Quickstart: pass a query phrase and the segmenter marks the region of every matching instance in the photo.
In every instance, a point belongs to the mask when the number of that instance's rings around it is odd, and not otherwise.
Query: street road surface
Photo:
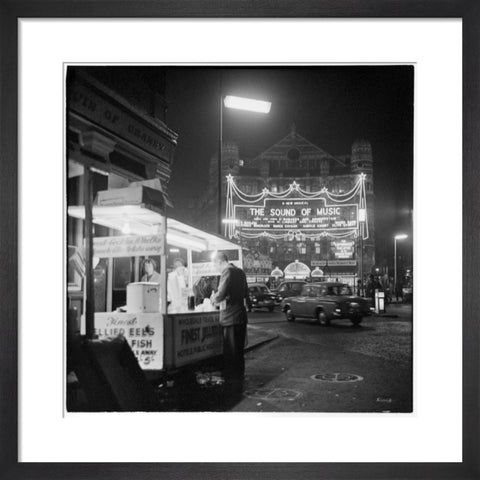
[[[256,311],[249,314],[249,335],[268,333],[273,340],[246,352],[246,374],[242,395],[230,399],[220,384],[199,385],[197,381],[199,371],[210,375],[219,369],[219,365],[214,363],[195,368],[190,377],[184,373],[174,380],[175,388],[167,388],[164,383],[159,390],[165,410],[192,411],[209,411],[324,412],[412,412],[412,328],[411,305],[390,305],[386,315],[366,317],[359,327],[353,327],[348,320],[333,322],[330,327],[323,327],[307,319],[287,322],[278,308],[273,312]],[[215,372],[212,378],[217,379],[220,372]]]
[[[391,305],[386,316],[366,317],[360,327],[353,327],[349,321],[332,322],[331,327],[322,327],[307,319],[297,320],[293,323],[287,322],[280,311],[270,312],[256,311],[249,315],[250,328],[258,328],[279,334],[277,339],[246,354],[246,383],[243,399],[233,407],[233,411],[292,411],[325,412],[410,412],[412,408],[412,330],[411,305]],[[311,377],[317,375],[317,380]]]

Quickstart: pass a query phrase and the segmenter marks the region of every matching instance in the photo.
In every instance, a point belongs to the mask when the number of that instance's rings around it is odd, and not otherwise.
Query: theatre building
[[[225,234],[241,244],[244,249],[244,267],[249,278],[266,281],[274,269],[277,279],[279,270],[288,277],[316,277],[323,280],[338,279],[353,284],[361,277],[366,277],[372,270],[375,263],[374,195],[372,147],[367,140],[355,140],[348,155],[331,155],[301,136],[293,126],[288,135],[253,159],[242,159],[238,146],[233,143],[225,143],[222,152],[222,210],[225,220]],[[216,157],[211,159],[210,184],[196,211],[196,217],[215,230],[217,162]]]

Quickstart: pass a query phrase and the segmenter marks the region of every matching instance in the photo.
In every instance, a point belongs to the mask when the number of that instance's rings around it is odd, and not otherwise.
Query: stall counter
[[[120,335],[125,337],[143,370],[165,370],[184,366],[222,354],[222,340],[218,310],[207,312],[191,312],[168,314],[164,319],[160,313],[129,313],[117,312],[95,313],[95,333],[99,339]]]

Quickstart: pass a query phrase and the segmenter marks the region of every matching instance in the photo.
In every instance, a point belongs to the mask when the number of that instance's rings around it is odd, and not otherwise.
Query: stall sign
[[[234,214],[237,221],[238,228],[244,231],[265,231],[271,233],[297,230],[308,231],[317,231],[351,229],[352,230],[358,228],[358,204],[327,204],[326,198],[308,199],[286,198],[287,199],[265,198],[263,205],[234,205]]]
[[[351,240],[341,239],[343,240],[337,240],[331,241],[331,247],[334,253],[335,259],[352,259],[354,255],[354,250],[355,242]]]
[[[177,367],[197,362],[197,361],[218,355],[222,353],[222,339],[218,313],[212,312],[198,314],[180,314],[172,316],[170,320],[174,322],[174,363]]]
[[[141,313],[137,314],[121,313],[105,313],[95,313],[95,333],[99,339],[121,335],[126,339],[136,357],[141,368],[145,370],[159,370],[163,369],[164,349],[163,351],[164,333],[162,316],[157,313]]]
[[[94,256],[101,258],[114,257],[153,256],[163,254],[163,243],[160,235],[150,235],[146,236],[130,236],[96,237],[93,240],[93,244]]]

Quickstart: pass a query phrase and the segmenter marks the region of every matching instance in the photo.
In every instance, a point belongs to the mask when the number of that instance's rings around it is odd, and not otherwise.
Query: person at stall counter
[[[218,290],[213,297],[214,304],[220,306],[219,321],[222,329],[223,343],[224,374],[225,380],[238,394],[241,389],[245,366],[244,351],[247,323],[247,309],[251,308],[245,272],[229,262],[226,254],[217,251],[213,258],[214,263],[221,273]]]
[[[187,271],[184,260],[181,258],[176,258],[173,262],[173,271],[168,274],[167,289],[168,300],[170,303],[170,310],[173,312],[178,312],[186,309],[187,306],[182,304],[183,300],[183,292],[187,285]]]
[[[156,261],[150,258],[144,258],[142,265],[142,270],[145,272],[141,279],[142,282],[149,282],[160,283],[160,279],[161,279],[160,275],[156,270]]]

